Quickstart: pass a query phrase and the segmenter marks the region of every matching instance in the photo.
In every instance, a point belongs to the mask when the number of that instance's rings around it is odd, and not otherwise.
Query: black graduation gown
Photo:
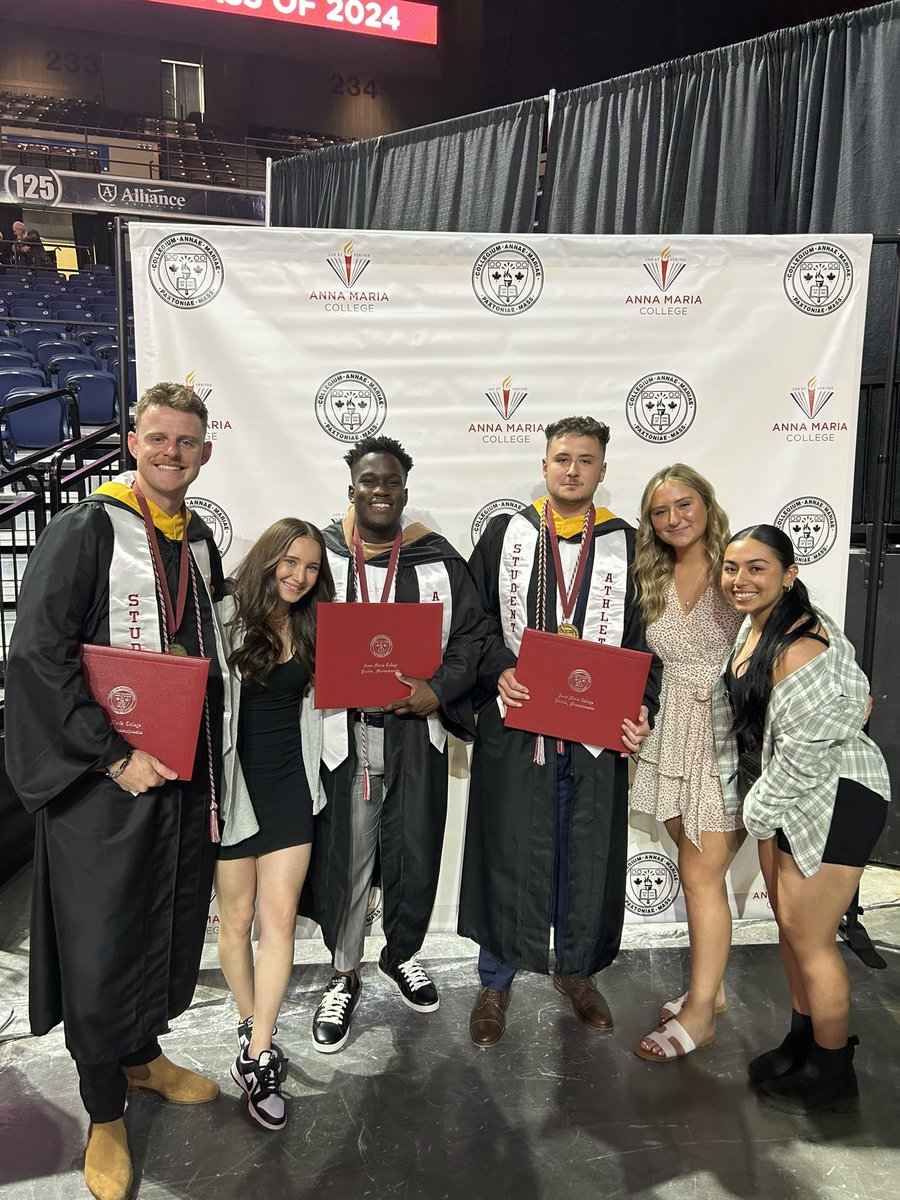
[[[447,750],[438,751],[429,739],[428,722],[422,718],[385,715],[385,792],[381,818],[379,851],[383,900],[383,922],[390,962],[405,961],[418,952],[428,926],[436,892],[447,809]],[[434,598],[419,593],[429,564],[443,564],[449,578],[452,620],[441,666],[429,683],[442,703],[437,715],[447,731],[468,742],[474,737],[474,717],[470,696],[476,677],[484,633],[484,614],[464,560],[442,536],[430,532],[400,550],[395,587],[395,602],[417,602]],[[351,711],[347,715],[349,757],[333,771],[321,768],[328,802],[316,818],[310,875],[312,902],[310,913],[321,925],[326,944],[333,953],[348,891],[350,858],[349,809],[356,760]],[[324,532],[331,561],[349,560],[342,524],[338,521]],[[345,593],[337,599],[353,600],[353,572],[347,568]],[[368,560],[370,564],[387,567],[387,553]]]
[[[500,613],[509,596],[501,594],[499,579],[503,543],[512,515],[502,514],[492,520],[473,553],[469,566],[492,622],[480,668],[476,703],[481,706],[473,758],[459,909],[459,932],[481,944],[509,966],[547,972],[554,880],[556,768],[556,739],[544,738],[545,765],[534,763],[535,735],[504,727],[496,700],[498,675],[516,664],[517,656],[504,642]],[[628,802],[628,763],[617,752],[605,751],[595,758],[583,745],[571,743],[575,794],[568,849],[568,900],[565,942],[558,965],[562,974],[586,977],[610,964],[618,952],[624,916]],[[603,558],[602,539],[615,532],[629,567],[633,557],[633,529],[616,517],[595,526],[584,586],[574,617],[580,619],[589,586],[597,586],[595,567]],[[646,651],[644,632],[629,570],[618,571],[619,602],[625,601],[621,645]],[[523,564],[518,586],[526,601],[528,626],[537,627],[537,557]],[[552,558],[548,554],[545,629],[556,629],[556,584]],[[652,716],[658,705],[659,667],[653,666],[644,699]],[[539,528],[539,516],[532,505],[515,519]]]
[[[64,1019],[67,1047],[85,1065],[115,1061],[147,1044],[190,1004],[196,984],[210,898],[216,850],[209,837],[209,768],[203,726],[192,782],[177,781],[135,797],[97,771],[127,748],[85,688],[78,655],[79,643],[109,644],[109,589],[128,595],[129,578],[110,578],[114,535],[105,505],[128,508],[113,498],[94,496],[57,515],[40,537],[24,575],[9,656],[6,695],[6,768],[26,808],[37,813],[30,960],[30,1016],[33,1033],[44,1034]],[[198,570],[198,589],[206,653],[212,658],[209,690],[215,764],[220,762],[223,693],[209,598]],[[190,542],[208,541],[212,592],[222,594],[222,570],[210,529],[193,513],[187,529]],[[175,596],[181,546],[157,532],[170,589]],[[190,586],[186,615],[177,637],[191,654],[200,653]]]

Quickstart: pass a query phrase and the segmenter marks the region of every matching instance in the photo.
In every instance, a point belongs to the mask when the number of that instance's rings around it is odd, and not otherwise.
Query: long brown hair
[[[695,470],[683,463],[676,463],[658,471],[647,483],[641,500],[640,517],[635,540],[635,555],[633,573],[638,589],[642,614],[646,623],[657,620],[664,611],[667,590],[674,571],[675,559],[674,549],[659,539],[654,531],[650,514],[654,494],[661,485],[674,480],[692,488],[699,496],[707,511],[707,524],[704,536],[705,548],[710,559],[709,579],[718,586],[723,552],[729,540],[729,523],[727,515],[717,502],[712,484]]]
[[[228,665],[244,681],[261,685],[283,654],[281,635],[275,617],[279,600],[274,571],[296,538],[310,538],[318,544],[322,555],[318,578],[314,587],[290,608],[291,635],[294,651],[313,677],[315,668],[316,607],[319,601],[331,601],[334,596],[334,586],[322,533],[312,523],[288,516],[277,521],[262,533],[240,564],[232,578],[232,594],[236,602],[236,613],[227,625],[234,635],[243,639],[229,655]]]

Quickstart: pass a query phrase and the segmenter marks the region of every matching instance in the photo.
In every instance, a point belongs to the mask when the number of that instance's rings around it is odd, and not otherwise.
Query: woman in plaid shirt
[[[725,550],[722,577],[724,595],[745,618],[734,651],[713,694],[713,716],[725,807],[736,811],[742,801],[745,828],[760,841],[760,859],[779,930],[780,947],[793,1007],[791,1029],[779,1047],[752,1060],[748,1071],[764,1100],[785,1112],[808,1113],[830,1108],[845,1112],[857,1106],[858,1089],[852,1061],[856,1038],[848,1038],[849,976],[835,943],[838,924],[851,901],[885,821],[889,782],[883,756],[861,729],[866,719],[868,682],[856,664],[852,645],[830,618],[814,609],[799,575],[790,538],[774,525],[757,525],[736,534]]]

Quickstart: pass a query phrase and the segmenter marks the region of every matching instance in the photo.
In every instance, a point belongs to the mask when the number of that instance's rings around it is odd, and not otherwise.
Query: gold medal
[[[564,637],[572,639],[580,639],[580,634],[576,626],[569,622],[565,621],[557,625],[557,634]]]
[[[187,650],[179,643],[173,641],[168,644],[166,652],[171,655],[178,656],[188,656]]]

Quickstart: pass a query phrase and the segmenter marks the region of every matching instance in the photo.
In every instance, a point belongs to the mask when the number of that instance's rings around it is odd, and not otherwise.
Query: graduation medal
[[[591,541],[590,535],[594,527],[595,509],[593,503],[586,513],[578,559],[570,588],[565,586],[557,532],[548,500],[544,503],[543,521],[551,547],[562,618],[557,624],[556,634],[571,639],[580,639],[581,635],[572,618],[586,569]]]
[[[186,648],[179,643],[174,641],[170,641],[166,649],[166,652],[171,655],[178,656],[189,656]]]

